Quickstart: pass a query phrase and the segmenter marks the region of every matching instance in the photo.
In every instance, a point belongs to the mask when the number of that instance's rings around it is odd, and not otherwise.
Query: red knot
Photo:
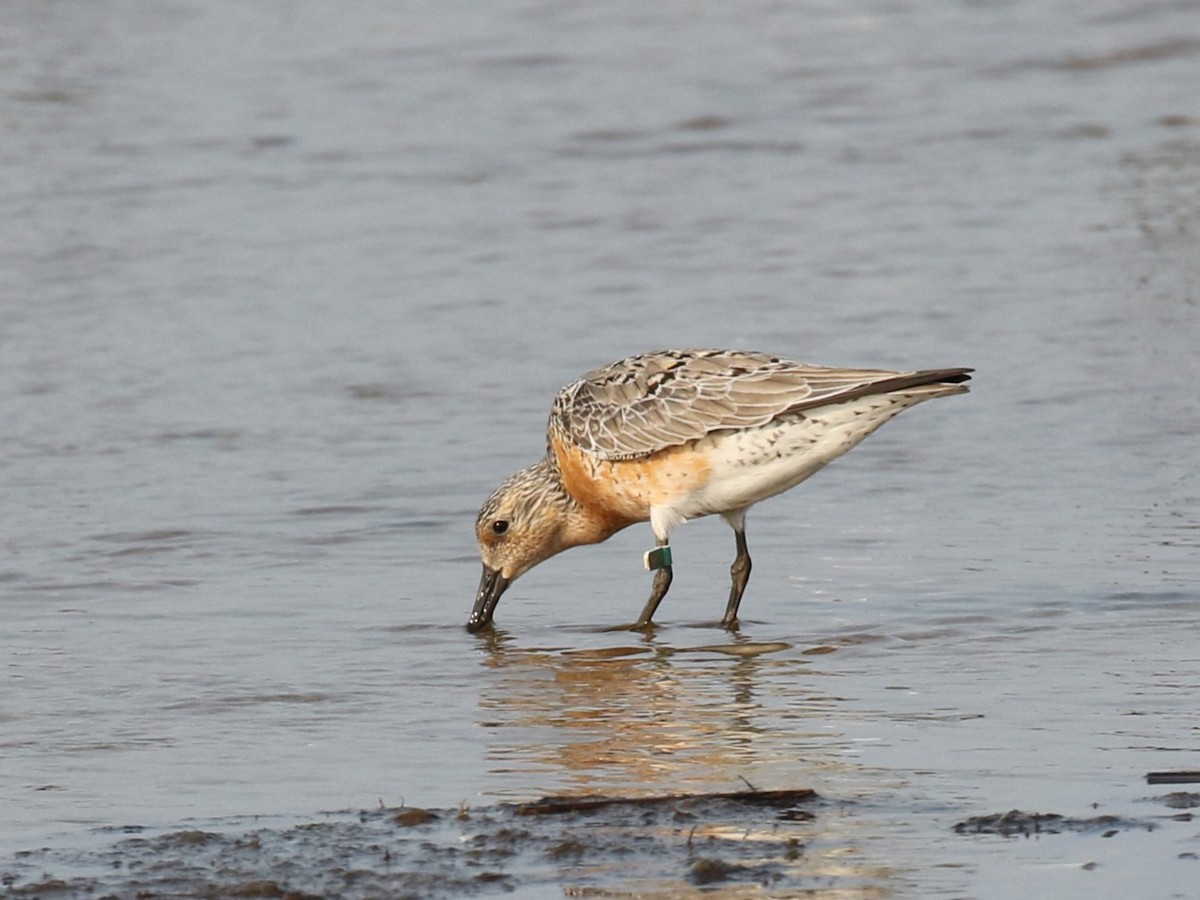
[[[601,542],[632,524],[649,521],[657,543],[644,562],[654,573],[651,594],[632,629],[647,629],[673,578],[669,539],[673,527],[689,519],[718,513],[734,529],[737,556],[731,567],[732,583],[722,626],[737,629],[739,605],[752,568],[745,535],[745,513],[754,504],[798,485],[900,412],[927,399],[966,392],[971,368],[947,368],[906,372],[814,366],[759,352],[690,349],[659,351],[631,357],[591,371],[557,393],[549,419],[546,457],[506,479],[482,507],[475,526],[484,570],[467,628],[474,633],[489,625],[500,597],[514,580],[548,558],[571,547]]]

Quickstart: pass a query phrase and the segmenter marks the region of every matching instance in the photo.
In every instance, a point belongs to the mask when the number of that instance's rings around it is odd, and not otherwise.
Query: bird
[[[594,369],[560,390],[553,401],[547,428],[547,450],[544,458],[508,477],[483,504],[474,524],[484,570],[466,628],[474,634],[492,626],[497,603],[513,581],[547,559],[569,548],[602,542],[628,526],[649,521],[656,543],[643,560],[653,576],[650,596],[630,630],[647,631],[673,577],[670,538],[673,527],[694,518],[719,514],[733,529],[736,547],[729,595],[721,625],[732,632],[739,629],[738,611],[752,569],[744,521],[752,505],[792,488],[853,447],[898,413],[924,400],[966,392],[973,369],[958,367],[903,372],[813,365],[762,352],[721,349],[675,349],[643,353]]]

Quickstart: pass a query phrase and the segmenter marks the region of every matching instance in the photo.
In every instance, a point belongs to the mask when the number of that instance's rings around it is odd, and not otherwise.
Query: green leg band
[[[644,564],[646,569],[652,571],[671,567],[672,563],[672,559],[671,548],[667,545],[663,545],[649,551],[644,554]]]

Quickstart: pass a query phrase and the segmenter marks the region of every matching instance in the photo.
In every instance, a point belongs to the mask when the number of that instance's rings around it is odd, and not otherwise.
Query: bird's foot
[[[647,635],[652,635],[658,626],[652,621],[639,621],[634,623],[611,626],[601,629],[602,632],[616,632],[620,631],[635,632],[641,633]]]

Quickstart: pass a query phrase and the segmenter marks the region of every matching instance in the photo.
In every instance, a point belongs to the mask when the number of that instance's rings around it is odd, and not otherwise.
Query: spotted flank
[[[745,536],[745,512],[755,503],[792,488],[847,451],[901,411],[928,399],[966,392],[971,368],[950,368],[906,372],[814,366],[763,353],[722,350],[668,350],[631,357],[591,371],[557,393],[549,418],[546,457],[509,477],[483,505],[475,525],[483,563],[483,575],[467,628],[474,633],[490,625],[500,596],[514,580],[544,560],[570,547],[601,542],[629,525],[649,521],[657,543],[644,560],[654,574],[650,596],[632,629],[647,629],[673,578],[669,541],[673,527],[697,516],[721,515],[734,530],[736,551],[723,627],[737,629],[739,605],[752,567]]]

